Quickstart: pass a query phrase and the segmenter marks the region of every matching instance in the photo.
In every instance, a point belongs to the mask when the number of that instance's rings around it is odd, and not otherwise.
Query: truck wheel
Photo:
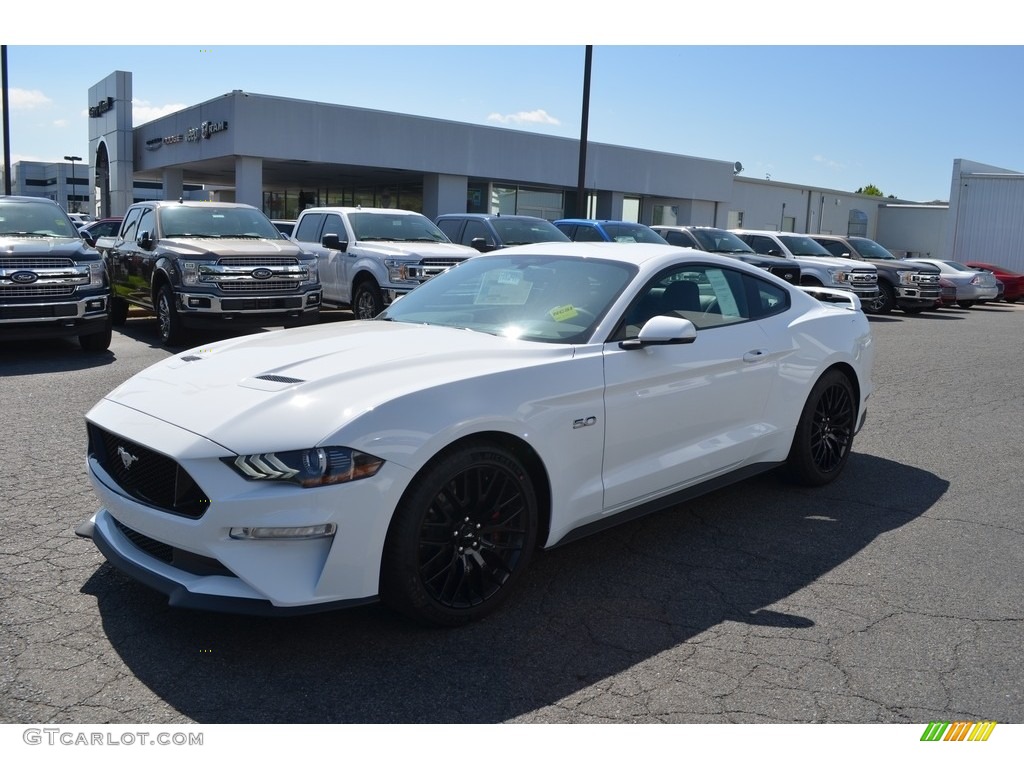
[[[105,351],[109,348],[112,338],[112,327],[109,321],[105,326],[103,330],[88,334],[80,335],[79,340],[80,345],[83,350],[89,352],[101,352]]]
[[[162,344],[166,346],[176,346],[181,342],[183,335],[182,323],[176,307],[173,293],[169,285],[165,284],[159,288],[156,304],[156,312],[159,326],[159,330]]]
[[[896,302],[895,291],[892,286],[884,282],[878,282],[879,296],[865,303],[866,312],[873,314],[885,315],[890,313],[894,307]]]
[[[120,327],[125,325],[129,311],[129,304],[124,298],[114,297],[111,300],[111,319],[114,326]]]
[[[352,302],[352,309],[355,319],[372,319],[382,312],[384,308],[382,296],[379,287],[372,279],[364,279],[355,286]]]

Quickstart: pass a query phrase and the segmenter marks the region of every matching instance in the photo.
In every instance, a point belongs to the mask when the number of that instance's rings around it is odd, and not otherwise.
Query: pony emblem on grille
[[[138,461],[138,457],[131,454],[122,446],[118,446],[117,453],[120,458],[125,470],[129,470],[132,464]]]

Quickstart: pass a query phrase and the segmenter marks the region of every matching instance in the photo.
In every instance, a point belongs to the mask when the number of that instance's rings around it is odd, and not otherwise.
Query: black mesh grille
[[[220,302],[223,311],[241,311],[293,309],[302,309],[302,297],[281,297],[279,298],[224,299]]]
[[[124,493],[144,503],[167,512],[195,519],[201,517],[209,505],[207,496],[186,471],[172,459],[119,436],[115,435],[90,424],[88,428],[89,434],[89,453],[114,480]]]
[[[210,558],[179,549],[153,539],[128,527],[114,518],[114,524],[123,535],[130,540],[135,547],[161,561],[197,575],[217,575],[236,576],[232,572],[216,559]]]

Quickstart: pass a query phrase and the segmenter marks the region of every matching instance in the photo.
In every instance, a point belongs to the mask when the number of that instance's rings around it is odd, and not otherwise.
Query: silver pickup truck
[[[357,320],[373,318],[393,301],[435,275],[468,258],[478,255],[476,249],[451,243],[445,234],[424,215],[408,210],[352,207],[316,207],[303,210],[297,218],[292,237],[302,248],[314,252],[318,258],[324,306],[351,308]]]

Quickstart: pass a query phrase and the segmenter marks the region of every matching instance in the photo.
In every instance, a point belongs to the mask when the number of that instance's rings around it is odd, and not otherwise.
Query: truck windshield
[[[714,228],[696,228],[688,231],[698,240],[704,250],[711,252],[724,253],[754,253],[753,249],[741,240],[734,234],[728,231]]]
[[[377,212],[359,212],[350,214],[349,218],[357,241],[381,241],[400,242],[404,241],[449,243],[449,238],[427,218],[419,214],[393,214]]]
[[[0,205],[0,235],[10,236],[14,235],[42,237],[78,238],[79,234],[63,211],[49,202],[17,201],[2,201]]]
[[[808,236],[802,235],[780,235],[779,238],[786,246],[794,256],[801,256],[830,257],[833,255],[829,251]]]
[[[278,239],[282,236],[267,217],[256,209],[210,206],[195,206],[181,205],[161,209],[162,236],[168,238],[182,237],[201,238],[245,238]]]
[[[885,248],[876,242],[866,238],[850,238],[850,242],[853,243],[864,258],[888,260],[897,260],[895,256]]]

